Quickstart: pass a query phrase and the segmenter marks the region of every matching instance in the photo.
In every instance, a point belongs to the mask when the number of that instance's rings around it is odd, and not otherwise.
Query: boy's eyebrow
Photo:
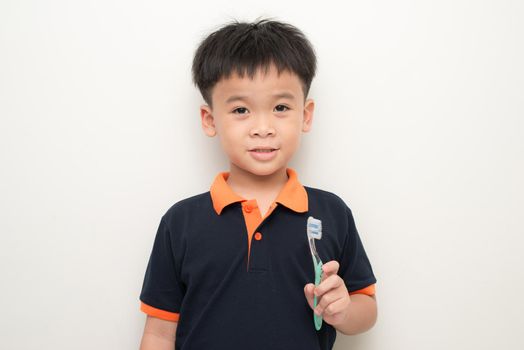
[[[226,101],[226,103],[230,103],[236,101],[244,101],[249,99],[249,97],[248,96],[236,95],[232,95],[234,96],[230,96]],[[279,93],[273,94],[273,97],[277,98],[281,98],[294,99],[295,97],[292,93],[288,92],[281,92],[283,93]]]

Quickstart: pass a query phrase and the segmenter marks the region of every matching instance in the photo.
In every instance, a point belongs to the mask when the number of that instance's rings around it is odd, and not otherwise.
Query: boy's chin
[[[244,171],[256,176],[269,176],[281,171],[287,167],[285,166],[280,166],[272,164],[268,164],[268,165],[240,167]]]

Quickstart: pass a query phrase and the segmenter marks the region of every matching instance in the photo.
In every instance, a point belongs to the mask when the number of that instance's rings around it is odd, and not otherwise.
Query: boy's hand
[[[333,326],[341,324],[346,320],[351,300],[350,296],[344,282],[341,277],[337,275],[339,264],[337,261],[333,260],[324,264],[322,268],[323,272],[322,282],[317,287],[312,283],[307,284],[304,289],[306,298],[310,306],[317,315],[321,315],[326,322]],[[313,303],[314,293],[317,297],[317,306],[315,309]]]

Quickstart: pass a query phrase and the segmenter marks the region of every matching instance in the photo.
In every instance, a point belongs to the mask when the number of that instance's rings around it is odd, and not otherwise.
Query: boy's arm
[[[304,290],[306,298],[311,308],[313,309],[313,303],[314,293],[319,299],[317,306],[314,310],[318,315],[322,315],[325,321],[342,333],[348,335],[352,335],[364,332],[370,329],[375,324],[377,317],[377,308],[375,296],[370,296],[363,294],[353,294],[350,296],[343,279],[337,275],[339,266],[338,262],[333,260],[323,265],[323,276],[322,281],[316,289],[314,284],[310,283],[305,286]]]
[[[175,339],[177,326],[177,322],[163,320],[159,318],[153,317],[148,315],[146,321],[143,335],[140,347],[140,350],[173,350],[175,345]]]
[[[377,308],[375,296],[370,296],[363,294],[352,294],[350,297],[351,302],[349,304],[348,309],[346,314],[347,316],[346,320],[337,325],[334,326],[337,330],[346,335],[353,335],[365,332],[366,331],[373,327],[376,322],[377,316]]]

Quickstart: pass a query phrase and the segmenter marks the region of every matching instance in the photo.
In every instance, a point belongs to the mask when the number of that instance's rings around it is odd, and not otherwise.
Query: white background
[[[343,2],[235,1],[46,1],[1,1],[0,6],[0,328],[2,349],[137,349],[146,317],[139,310],[138,299],[156,228],[163,213],[177,200],[208,190],[214,175],[228,166],[216,139],[207,138],[200,129],[198,108],[203,100],[191,82],[190,65],[196,46],[205,35],[231,19],[253,20],[261,16],[287,21],[303,30],[318,52],[319,68],[310,95],[317,103],[312,133],[304,135],[302,148],[291,163],[303,184],[335,192],[351,207],[377,278],[379,317],[374,329],[354,337],[339,335],[335,349],[524,349],[523,293],[524,125],[524,3],[520,1],[420,1],[347,1]]]

